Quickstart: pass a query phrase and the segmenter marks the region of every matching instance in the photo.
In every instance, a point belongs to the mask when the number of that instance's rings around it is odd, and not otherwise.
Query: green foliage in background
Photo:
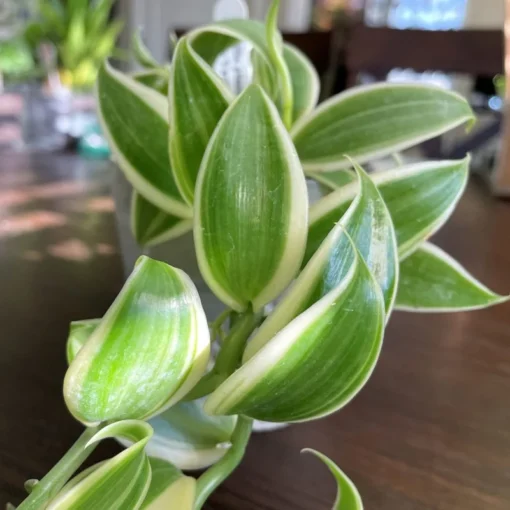
[[[123,27],[123,21],[111,21],[110,16],[115,0],[38,0],[38,20],[27,25],[24,36],[35,55],[40,44],[46,42],[54,44],[57,50],[62,80],[68,86],[74,88],[86,88],[92,86],[96,78],[99,67],[105,58],[112,54],[118,37]]]
[[[381,84],[350,89],[317,106],[318,76],[306,56],[284,42],[276,27],[279,1],[274,1],[265,24],[248,20],[229,20],[196,29],[179,40],[170,67],[157,64],[139,38],[135,36],[135,55],[147,71],[133,75],[122,74],[106,62],[99,71],[97,88],[100,117],[115,160],[133,186],[132,228],[136,240],[147,247],[193,230],[196,258],[204,281],[226,308],[208,324],[196,286],[182,271],[142,255],[122,290],[102,318],[72,322],[67,345],[68,368],[64,382],[64,397],[70,413],[87,429],[44,479],[27,483],[29,495],[17,510],[200,510],[212,493],[242,461],[255,418],[275,423],[317,420],[342,409],[368,384],[383,348],[385,328],[394,310],[449,312],[483,308],[508,300],[481,284],[454,259],[428,241],[451,216],[466,186],[470,157],[455,161],[428,161],[369,175],[360,164],[390,155],[474,120],[470,105],[459,95],[427,85]],[[241,40],[252,44],[253,82],[241,92],[229,89],[211,67],[217,56]],[[329,468],[339,488],[333,510],[363,510],[362,498],[352,481],[336,464],[319,452],[311,451]],[[100,440],[117,437],[127,449],[101,464],[75,474]],[[325,196],[310,205],[306,179],[322,184]],[[200,476],[186,476],[183,469],[206,469]],[[210,348],[216,343],[217,356],[210,358]]]

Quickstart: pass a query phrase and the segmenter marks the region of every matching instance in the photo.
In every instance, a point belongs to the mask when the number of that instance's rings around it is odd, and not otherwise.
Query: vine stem
[[[74,444],[53,468],[34,486],[32,491],[28,497],[17,507],[17,510],[43,510],[47,505],[60,491],[77,470],[95,449],[98,444],[95,443],[87,447],[90,440],[104,425],[87,428]]]
[[[232,437],[232,445],[225,455],[221,459],[198,478],[196,488],[195,503],[194,510],[200,510],[208,498],[221,483],[237,468],[244,456],[246,448],[251,435],[253,419],[243,416],[239,416]]]
[[[213,391],[237,369],[240,364],[246,343],[249,337],[260,323],[261,319],[261,314],[256,314],[250,309],[238,315],[232,328],[223,341],[214,366],[210,372],[206,374],[190,392],[185,399],[187,401],[195,400],[209,394]]]

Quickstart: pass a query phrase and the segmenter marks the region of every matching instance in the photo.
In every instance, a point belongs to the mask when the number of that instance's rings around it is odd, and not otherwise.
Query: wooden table
[[[331,508],[335,487],[327,471],[313,457],[299,454],[301,448],[313,447],[327,454],[342,466],[359,487],[367,510],[506,510],[510,509],[510,304],[479,312],[450,315],[418,315],[397,313],[391,318],[380,363],[366,389],[345,409],[327,419],[253,437],[244,463],[208,503],[208,510],[317,510]],[[111,169],[107,163],[88,163],[70,155],[18,155],[0,156],[0,509],[8,501],[18,504],[24,497],[23,482],[28,478],[40,477],[55,463],[80,433],[80,427],[68,414],[63,403],[61,385],[66,366],[64,351],[68,322],[102,315],[123,283],[116,241],[113,208],[109,192]],[[452,220],[436,241],[460,259],[472,272],[500,292],[510,292],[510,204],[492,200],[482,188],[472,183]],[[108,442],[95,453],[93,461],[119,451],[114,442]]]

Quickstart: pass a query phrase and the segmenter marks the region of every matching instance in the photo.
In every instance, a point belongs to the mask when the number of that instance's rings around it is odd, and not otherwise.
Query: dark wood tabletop
[[[254,435],[242,466],[213,496],[206,507],[210,510],[318,510],[331,508],[335,491],[331,476],[314,457],[299,454],[303,447],[317,448],[335,460],[351,477],[360,490],[367,510],[510,510],[510,304],[478,312],[444,315],[395,313],[390,322],[380,363],[367,386],[349,407],[321,421],[295,425],[279,431]],[[73,155],[0,154],[0,509],[8,501],[18,504],[24,497],[23,481],[40,477],[58,460],[82,430],[66,411],[62,396],[62,380],[66,368],[64,348],[69,321],[101,316],[118,292],[123,278],[115,231],[114,206],[109,192],[113,169],[108,162],[87,162]],[[437,241],[481,279],[500,293],[510,292],[510,204],[492,199],[484,188],[472,182],[448,226],[437,237]],[[112,440],[95,451],[93,461],[120,450]]]

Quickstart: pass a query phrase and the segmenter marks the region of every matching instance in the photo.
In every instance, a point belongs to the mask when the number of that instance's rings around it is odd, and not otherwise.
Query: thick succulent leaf
[[[141,508],[143,510],[192,510],[194,499],[196,482],[193,478],[182,475],[182,472],[170,463],[160,459],[150,457],[149,462],[151,467],[152,475],[151,483],[145,499]]]
[[[133,74],[132,77],[138,82],[150,88],[155,90],[161,94],[166,97],[168,92],[168,88],[169,76],[168,71],[159,68],[157,69],[144,71]]]
[[[322,251],[311,263],[303,278],[308,278],[308,287],[312,287],[314,295],[320,297],[305,311],[299,315],[278,333],[207,398],[204,411],[214,415],[239,414],[271,422],[297,422],[320,418],[345,406],[365,384],[374,369],[382,344],[385,317],[384,300],[380,287],[340,223],[325,242]],[[318,282],[315,277],[318,272],[328,276]]]
[[[405,166],[392,170],[373,174],[372,179],[377,186],[390,212],[396,233],[400,260],[409,255],[425,240],[438,230],[445,223],[452,213],[465,188],[468,176],[469,158],[457,161],[427,162]],[[310,222],[305,261],[310,259],[333,226],[347,209],[358,192],[358,183],[352,183],[341,188],[318,201],[310,209]]]
[[[108,140],[116,162],[137,191],[163,210],[181,217],[191,217],[191,209],[182,199],[173,177],[169,159],[168,140],[168,102],[161,94],[130,77],[115,70],[107,63],[99,71],[97,87],[99,117],[105,134]]]
[[[155,69],[160,67],[160,65],[153,56],[143,41],[141,35],[140,30],[136,30],[133,36],[132,45],[133,53],[138,63],[142,66],[149,69]]]
[[[493,292],[472,276],[453,258],[435,245],[426,242],[410,256],[401,263],[401,277],[397,297],[396,307],[400,310],[423,312],[445,312],[480,309],[509,300],[508,296],[502,296]]]
[[[266,39],[269,55],[271,60],[272,66],[276,73],[280,91],[280,102],[283,122],[289,130],[293,122],[293,89],[291,77],[287,63],[283,55],[283,46],[282,37],[278,29],[278,17],[280,0],[273,0],[268,12],[266,22]]]
[[[363,510],[363,505],[360,494],[354,484],[340,468],[326,456],[316,450],[310,449],[305,449],[301,452],[311,453],[320,459],[328,468],[334,477],[337,483],[337,497],[332,510]]]
[[[344,92],[322,103],[311,115],[304,117],[294,127],[292,133],[296,148],[306,171],[327,171],[347,167],[351,165],[344,155],[352,157],[361,163],[402,150],[439,135],[457,126],[475,119],[468,102],[459,95],[433,86],[413,84],[389,84],[385,83],[358,87]]]
[[[140,508],[146,496],[151,480],[151,470],[149,461],[144,451],[144,447],[152,434],[152,428],[146,423],[134,420],[127,420],[109,425],[97,433],[91,440],[89,444],[95,443],[107,438],[120,436],[128,438],[135,442],[132,446],[109,460],[91,468],[78,476],[67,484],[57,498],[50,503],[46,510],[115,510],[135,510]]]
[[[342,259],[345,239],[338,237],[342,231],[347,232],[383,291],[386,313],[388,318],[395,299],[398,283],[399,264],[397,254],[395,234],[389,213],[379,192],[369,177],[359,166],[355,165],[360,183],[359,194],[342,217],[337,218],[336,225],[312,259],[304,269],[287,293],[257,331],[246,347],[243,359],[245,361],[252,357],[292,320],[300,314],[311,307],[328,292],[340,283],[345,276],[345,272],[349,258]],[[350,249],[347,245],[347,254]]]
[[[135,190],[133,190],[131,210],[131,227],[134,238],[140,246],[151,246],[162,243],[180,236],[192,229],[193,223],[193,219],[183,219],[170,214],[162,210],[147,200]]]
[[[170,76],[169,95],[171,124],[170,143],[170,156],[175,178],[183,196],[192,204],[195,184],[201,161],[210,138],[219,121],[232,99],[232,96],[224,84],[211,68],[190,46],[188,38],[184,37],[178,42],[174,55]]]
[[[300,163],[289,136],[274,105],[258,85],[250,85],[236,100],[222,118],[212,138],[204,157],[196,188],[194,236],[198,262],[203,277],[215,294],[234,310],[243,311],[251,303],[256,311],[278,296],[292,280],[300,266],[306,240],[308,205],[306,184]]]
[[[320,88],[320,84],[319,77],[313,65],[306,55],[293,45],[288,44],[284,44],[283,49],[283,56],[288,68],[290,74],[293,92],[293,124],[305,115],[309,114],[316,106],[319,98]]]
[[[201,27],[191,32],[189,36],[192,46],[196,51],[208,64],[212,65],[219,54],[228,48],[240,42],[248,42],[253,46],[253,50],[257,55],[254,62],[254,83],[261,84],[271,98],[276,98],[278,94],[278,79],[273,66],[266,38],[266,32],[264,24],[258,21],[246,19],[225,20]]]
[[[320,184],[326,187],[329,191],[338,189],[346,185],[356,181],[356,174],[349,169],[343,169],[329,172],[311,172],[307,173],[307,177],[311,178]]]
[[[154,430],[154,434],[146,448],[147,455],[165,460],[183,470],[203,469],[217,462],[228,451],[237,418],[232,416],[211,417],[203,411],[203,399],[194,401],[188,402],[180,402],[163,413],[149,421]],[[123,444],[130,445],[124,440]]]
[[[130,418],[144,419],[161,412],[182,398],[196,383],[206,369],[210,349],[208,324],[196,289],[187,275],[179,270],[146,257],[140,257],[132,273],[120,293],[88,340],[69,367],[64,382],[64,395],[68,408],[77,419],[85,423],[93,423]]]
[[[70,324],[69,334],[66,347],[67,361],[70,364],[84,345],[99,324],[102,319],[90,319],[86,320],[74,321]]]

